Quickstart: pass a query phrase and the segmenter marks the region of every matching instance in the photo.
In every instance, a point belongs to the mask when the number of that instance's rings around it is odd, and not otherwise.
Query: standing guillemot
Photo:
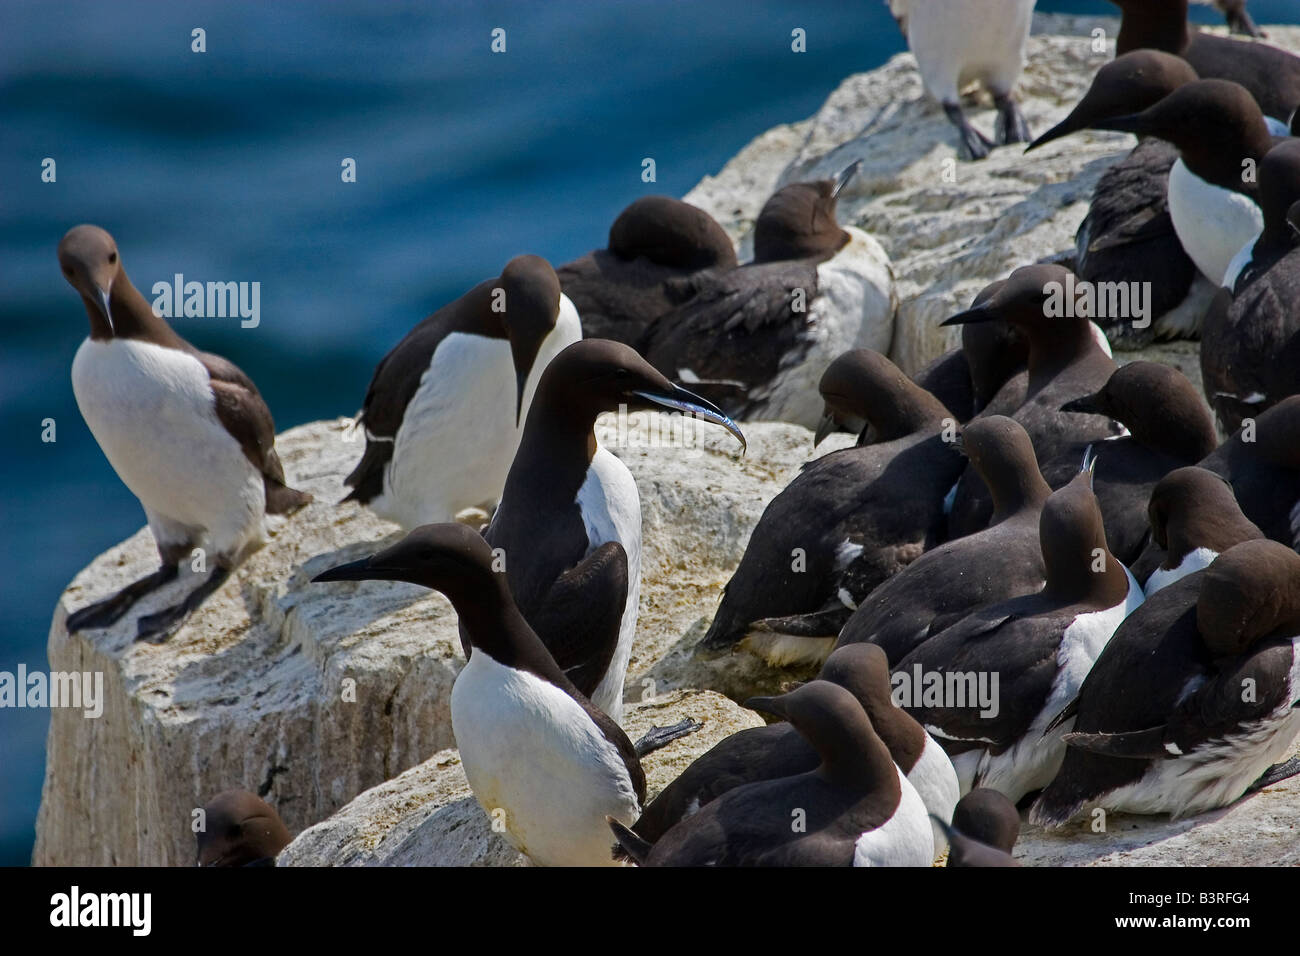
[[[1029,141],[1030,131],[1011,93],[1023,69],[1035,0],[889,0],[889,6],[915,57],[926,89],[940,104],[948,118],[959,130],[962,143],[971,159],[984,159],[995,145]],[[961,108],[960,90],[977,79],[992,96],[998,112],[996,144],[971,126]]]
[[[1174,819],[1226,806],[1257,784],[1267,785],[1300,771],[1300,760],[1277,765],[1291,753],[1300,725],[1300,555],[1275,541],[1246,541],[1227,550],[1212,565],[1159,591],[1119,628],[1062,718],[1075,721],[1066,739],[1069,750],[1057,776],[1031,809],[1031,822],[1059,827],[1088,807],[1145,814],[1168,813]]]
[[[731,789],[744,784],[790,776],[815,769],[820,759],[816,751],[790,723],[779,722],[734,733],[695,761],[646,806],[633,831],[652,845],[671,827]],[[929,813],[946,822],[950,820],[959,795],[956,774],[947,755],[920,725],[892,702],[888,662],[882,650],[871,645],[855,645],[838,650],[829,657],[817,678],[843,686],[857,698],[901,771],[916,789]],[[936,856],[944,850],[943,831],[935,826]]]
[[[196,865],[203,867],[273,866],[277,855],[292,839],[275,809],[249,791],[236,789],[221,792],[203,807],[203,829],[196,832]]]
[[[722,425],[745,445],[740,428],[707,401],[672,383],[626,345],[590,338],[571,345],[555,357],[542,375],[498,509],[483,536],[502,555],[511,592],[520,611],[564,672],[591,701],[616,720],[621,717],[623,685],[640,607],[641,515],[638,489],[629,469],[594,439],[595,417],[606,411],[669,409]]]
[[[1097,393],[1064,404],[1062,410],[1104,415],[1124,425],[1129,434],[1094,444],[1097,461],[1093,487],[1100,506],[1110,551],[1127,566],[1139,557],[1148,540],[1147,506],[1156,483],[1174,468],[1197,463],[1214,450],[1218,443],[1213,421],[1191,382],[1178,369],[1155,362],[1137,361],[1118,368]],[[1043,465],[1043,474],[1049,485],[1058,489],[1072,479],[1088,443],[1080,442]]]
[[[1292,396],[1243,423],[1242,427],[1201,462],[1200,466],[1217,474],[1229,481],[1243,513],[1271,539],[1300,549],[1300,396]]]
[[[951,826],[944,826],[951,847],[947,863],[949,868],[970,867],[1020,867],[1011,854],[1020,832],[1020,818],[1015,806],[1001,792],[980,786],[966,794],[958,803],[953,813]]]
[[[611,826],[624,851],[642,866],[930,866],[934,855],[933,837],[923,801],[902,773],[859,702],[849,691],[829,681],[815,680],[779,697],[750,699],[745,706],[788,720],[820,758],[814,769],[784,777],[742,784],[734,787],[667,830],[652,844],[612,819]],[[803,827],[792,824],[802,818]]]
[[[72,383],[78,406],[90,430],[119,477],[142,504],[162,562],[161,569],[68,616],[67,632],[110,626],[143,597],[179,577],[178,562],[192,560],[192,549],[203,547],[213,567],[207,577],[178,604],[138,619],[138,639],[162,640],[174,633],[201,602],[223,584],[242,557],[265,542],[264,514],[289,514],[309,502],[312,496],[288,487],[274,444],[275,432],[271,414],[253,382],[229,360],[195,349],[158,316],[127,277],[113,237],[99,226],[81,225],[70,230],[59,243],[58,258],[64,276],[82,298],[90,321],[90,334],[77,351],[72,368]]]
[[[1050,496],[1040,519],[1040,543],[1046,567],[1046,584],[1041,592],[984,607],[919,645],[912,653],[895,664],[895,671],[964,675],[999,674],[996,714],[975,706],[916,703],[906,709],[948,750],[964,791],[980,785],[997,789],[1014,802],[1051,781],[1064,756],[1063,728],[1048,725],[1076,695],[1093,662],[1120,623],[1144,601],[1141,587],[1107,549],[1101,513],[1090,487],[1091,460],[1070,484]]]
[[[950,451],[942,430],[956,425],[947,409],[882,355],[870,352],[861,381],[865,412],[877,438],[876,444],[838,450],[806,464],[798,476],[768,504],[753,532],[737,569],[727,585],[713,620],[699,648],[717,652],[745,639],[744,647],[779,667],[796,661],[819,663],[860,599],[940,540],[944,522],[942,498],[962,469],[962,460]]]
[[[1040,264],[1017,268],[1001,288],[981,304],[947,319],[942,325],[977,323],[1001,319],[1022,330],[1029,342],[1028,375],[1024,402],[1013,411],[1004,411],[1000,400],[984,412],[1008,414],[1022,425],[1031,438],[1038,460],[1046,463],[1077,442],[1097,441],[1119,434],[1119,428],[1106,416],[1061,410],[1066,402],[1096,393],[1112,375],[1117,365],[1098,343],[1094,324],[1070,300],[1076,285],[1074,274],[1060,265]],[[986,528],[993,506],[987,488],[972,467],[966,469],[958,482],[949,515],[948,532],[950,539]]]
[[[816,428],[822,409],[816,390],[817,381],[834,358],[850,348],[863,347],[888,350],[893,324],[877,321],[892,314],[891,294],[865,277],[881,274],[876,242],[860,230],[836,223],[836,203],[841,190],[860,165],[856,161],[832,179],[786,185],[767,201],[754,227],[754,260],[736,269],[701,271],[673,285],[682,304],[655,319],[636,346],[638,351],[665,375],[683,381],[737,420],[781,420]]]
[[[422,321],[397,344],[377,366],[357,422],[365,428],[366,446],[363,458],[344,482],[354,490],[343,500],[368,504],[376,513],[409,529],[422,524],[447,521],[469,508],[491,509],[499,499],[522,432],[522,424],[542,371],[561,349],[582,337],[579,318],[547,261],[537,256],[521,256],[509,261],[499,277],[486,280]]]
[[[975,419],[961,431],[957,445],[991,490],[995,509],[988,529],[950,541],[924,553],[896,575],[883,582],[866,597],[841,630],[836,646],[840,648],[866,641],[883,649],[890,660],[901,660],[918,645],[980,607],[1041,590],[1045,573],[1039,542],[1039,515],[1052,490],[1041,476],[1028,435],[1018,423],[1001,415]]]
[[[1184,84],[1151,107],[1133,114],[1092,121],[1091,128],[1155,136],[1175,145],[1180,153],[1169,172],[1167,195],[1171,220],[1181,245],[1203,275],[1218,286],[1241,247],[1260,233],[1263,223],[1254,171],[1275,142],[1257,103],[1246,88],[1228,80],[1202,79]]]
[[[678,304],[677,297],[668,293],[669,283],[705,269],[730,270],[738,265],[734,248],[724,229],[707,213],[687,203],[665,196],[648,196],[637,199],[622,211],[609,230],[608,246],[559,267],[555,272],[565,293],[577,307],[585,337],[608,339],[635,346],[652,320]]]
[[[1162,140],[1144,137],[1131,152],[1108,168],[1094,187],[1088,212],[1076,233],[1075,269],[1081,279],[1091,282],[1146,283],[1151,290],[1150,314],[1153,322],[1143,330],[1122,319],[1108,323],[1108,331],[1118,338],[1138,341],[1180,333],[1183,324],[1193,318],[1174,311],[1186,298],[1198,271],[1178,240],[1167,206],[1168,172],[1179,156],[1176,148]],[[1127,53],[1100,67],[1085,95],[1066,118],[1030,145],[1027,151],[1086,128],[1094,122],[1148,108],[1180,86],[1199,78],[1188,62],[1170,53],[1145,49]]]
[[[1116,56],[1138,49],[1156,49],[1177,55],[1188,61],[1200,77],[1232,80],[1248,89],[1267,116],[1287,120],[1300,103],[1300,58],[1275,46],[1223,37],[1193,29],[1187,19],[1188,0],[1110,0],[1122,9],[1121,27],[1116,40]]]
[[[1293,305],[1300,293],[1300,252],[1297,229],[1300,225],[1300,140],[1288,140],[1273,148],[1259,165],[1258,178],[1264,226],[1259,238],[1244,246],[1224,276],[1224,287],[1205,314],[1200,362],[1205,393],[1225,431],[1234,431],[1244,418],[1255,416],[1288,395],[1300,393],[1300,323]]]
[[[1185,576],[1208,567],[1219,554],[1244,541],[1264,538],[1263,532],[1243,514],[1230,485],[1221,477],[1200,467],[1190,466],[1174,470],[1160,480],[1152,492],[1148,508],[1151,542],[1130,569],[1148,597]]]
[[[479,804],[494,822],[501,821],[508,842],[540,865],[612,865],[606,816],[631,824],[637,817],[645,795],[645,776],[633,745],[613,719],[593,704],[564,674],[514,602],[504,574],[494,570],[494,552],[478,533],[464,525],[452,523],[419,527],[394,546],[372,556],[319,573],[312,581],[402,580],[442,592],[452,602],[470,647],[469,660],[454,681],[450,704],[454,737],[466,777]]]

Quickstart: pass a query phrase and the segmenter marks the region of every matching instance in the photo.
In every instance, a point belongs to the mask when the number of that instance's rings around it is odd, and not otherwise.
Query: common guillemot
[[[498,277],[484,281],[416,325],[377,365],[356,423],[365,429],[366,446],[363,458],[344,482],[353,489],[344,500],[368,504],[376,513],[409,529],[422,524],[449,521],[468,508],[491,510],[500,497],[541,372],[561,349],[582,337],[579,318],[547,261],[535,255],[512,259]]]
[[[316,574],[312,581],[401,580],[443,592],[454,606],[470,648],[468,661],[454,682],[450,703],[453,732],[466,777],[480,805],[514,847],[540,865],[613,865],[607,816],[630,825],[638,816],[645,794],[645,777],[634,747],[613,718],[592,703],[565,675],[517,607],[491,546],[477,533],[463,524],[449,523],[419,527],[395,545],[372,556]]]
[[[1228,805],[1258,783],[1266,785],[1300,771],[1300,760],[1277,764],[1291,754],[1300,725],[1300,555],[1275,541],[1253,540],[1233,546],[1208,567],[1161,589],[1119,628],[1061,720],[1073,720],[1065,763],[1031,810],[1031,822],[1059,827],[1087,807],[1146,814],[1167,813],[1175,819]]]
[[[733,733],[695,761],[647,805],[633,829],[639,837],[653,844],[671,827],[729,790],[747,783],[791,776],[815,769],[820,759],[816,751],[790,723],[780,722]],[[819,679],[833,682],[850,691],[858,699],[900,770],[917,790],[929,813],[947,823],[958,798],[958,782],[950,760],[939,745],[906,712],[895,706],[891,698],[888,662],[880,648],[869,645],[854,645],[832,653],[818,675]],[[936,856],[945,848],[943,831],[935,825]]]
[[[889,6],[915,57],[926,89],[940,104],[948,118],[958,129],[969,159],[983,159],[995,145],[1029,141],[1030,131],[1011,93],[1023,69],[1035,0],[889,0]],[[961,108],[960,90],[977,79],[992,96],[998,112],[996,144],[970,125]]]
[[[1208,567],[1219,554],[1244,541],[1264,538],[1263,532],[1242,513],[1230,484],[1220,476],[1195,465],[1170,471],[1153,489],[1148,506],[1151,541],[1131,569],[1148,597],[1185,576]]]
[[[1147,506],[1156,483],[1174,468],[1196,464],[1217,447],[1217,437],[1211,417],[1189,379],[1175,368],[1155,362],[1136,361],[1118,368],[1097,393],[1065,403],[1062,410],[1105,415],[1124,426],[1128,434],[1094,444],[1097,461],[1093,486],[1103,517],[1109,549],[1126,566],[1138,558],[1148,540]],[[1079,441],[1042,466],[1048,484],[1057,489],[1072,479],[1088,443]]]
[[[994,510],[988,529],[950,541],[930,550],[873,590],[862,602],[841,630],[836,648],[866,641],[883,649],[891,661],[901,660],[921,643],[980,607],[1041,590],[1045,573],[1039,541],[1039,515],[1052,490],[1041,476],[1029,437],[1020,424],[1002,415],[977,418],[960,431],[956,444],[992,491]]]
[[[1300,393],[1300,320],[1293,305],[1300,293],[1300,178],[1300,140],[1288,140],[1271,149],[1259,166],[1258,181],[1264,224],[1260,237],[1244,246],[1225,273],[1224,286],[1204,316],[1200,362],[1205,394],[1225,431],[1236,431],[1244,418],[1256,416],[1289,395]]]
[[[645,196],[634,201],[622,211],[611,226],[607,246],[557,268],[556,273],[564,291],[578,309],[585,337],[608,339],[635,346],[652,320],[678,305],[678,296],[669,293],[671,283],[706,269],[732,270],[738,264],[734,248],[724,229],[709,215],[693,205],[665,196]]]
[[[1202,274],[1216,286],[1221,284],[1232,261],[1243,245],[1257,236],[1264,226],[1254,171],[1274,144],[1274,138],[1256,101],[1245,87],[1227,80],[1201,79],[1183,84],[1153,106],[1133,114],[1096,120],[1090,127],[1157,137],[1175,145],[1180,153],[1169,172],[1167,196],[1170,216],[1180,243]]]
[[[1019,422],[1029,434],[1039,461],[1047,463],[1076,442],[1098,441],[1121,433],[1117,425],[1103,415],[1062,411],[1064,403],[1099,391],[1115,370],[1116,363],[1098,343],[1096,329],[1089,316],[1075,306],[1076,290],[1082,291],[1072,272],[1058,265],[1038,264],[1016,269],[1000,289],[982,303],[948,319],[942,325],[977,323],[1001,319],[1022,330],[1029,342],[1028,374],[1024,402],[1012,411],[1004,411],[1000,400],[984,412],[1007,414]],[[984,529],[992,512],[992,500],[975,470],[967,467],[956,487],[948,522],[948,537],[960,536]]]
[[[950,451],[942,432],[957,427],[949,411],[881,354],[867,352],[862,383],[865,410],[877,439],[875,444],[832,452],[805,465],[799,475],[768,504],[753,532],[740,564],[727,585],[701,649],[717,652],[745,639],[745,647],[778,667],[796,661],[818,663],[858,603],[878,585],[940,540],[944,522],[942,498],[961,470],[964,462]]]
[[[1100,511],[1090,487],[1090,461],[1070,484],[1053,494],[1043,508],[1040,524],[1040,543],[1046,567],[1046,584],[1041,592],[984,607],[919,645],[911,654],[895,664],[895,672],[999,675],[996,713],[944,699],[936,704],[915,701],[907,709],[949,752],[964,792],[978,785],[997,789],[1014,802],[1051,781],[1064,756],[1063,728],[1047,726],[1076,695],[1093,662],[1120,623],[1144,600],[1140,586],[1107,549]]]
[[[933,837],[923,801],[898,767],[857,699],[847,690],[829,681],[815,680],[779,697],[750,699],[745,705],[787,720],[816,752],[820,762],[810,771],[736,786],[668,829],[652,844],[611,819],[611,826],[625,852],[643,866],[929,866],[934,856]]]
[[[1179,156],[1176,148],[1160,139],[1144,137],[1132,151],[1106,169],[1094,188],[1088,212],[1076,233],[1075,270],[1083,281],[1096,282],[1146,283],[1151,290],[1151,324],[1140,329],[1131,320],[1108,322],[1108,331],[1118,338],[1137,341],[1180,334],[1185,323],[1196,318],[1175,310],[1187,297],[1198,270],[1181,246],[1168,211],[1168,172]],[[1126,53],[1099,68],[1086,93],[1066,118],[1030,145],[1027,151],[1089,127],[1092,122],[1149,108],[1181,85],[1199,79],[1191,64],[1168,52],[1144,49]]]
[[[615,719],[621,718],[623,686],[640,608],[641,514],[638,488],[627,466],[596,442],[593,430],[597,415],[624,407],[631,411],[659,409],[685,413],[725,427],[744,445],[744,436],[734,422],[703,398],[673,384],[625,344],[589,338],[569,346],[557,356],[543,373],[497,510],[483,536],[499,552],[515,603],[562,669],[585,696]]]
[[[90,320],[90,334],[78,350],[72,366],[72,385],[82,416],[119,477],[142,504],[162,562],[161,569],[66,617],[67,632],[110,626],[143,597],[177,578],[181,560],[197,563],[192,551],[201,548],[207,577],[178,604],[139,618],[136,639],[163,640],[175,632],[198,605],[223,584],[239,561],[265,541],[264,514],[289,514],[311,501],[311,495],[289,488],[274,444],[275,432],[271,414],[253,382],[229,360],[194,348],[157,315],[127,277],[113,237],[99,226],[81,225],[70,230],[59,243],[58,256],[63,275],[81,296]]]
[[[680,304],[651,322],[636,349],[665,375],[682,381],[738,420],[781,420],[816,428],[822,409],[815,386],[828,365],[845,350],[863,346],[886,351],[892,336],[892,325],[870,321],[893,312],[885,291],[863,277],[879,269],[875,241],[853,226],[840,226],[836,220],[837,198],[860,164],[854,162],[833,179],[795,183],[782,187],[765,204],[754,226],[754,260],[736,269],[701,271],[673,285]]]
[[[202,867],[272,866],[278,853],[292,840],[289,832],[274,808],[248,791],[235,789],[221,792],[203,807],[203,828],[196,832],[196,864]]]

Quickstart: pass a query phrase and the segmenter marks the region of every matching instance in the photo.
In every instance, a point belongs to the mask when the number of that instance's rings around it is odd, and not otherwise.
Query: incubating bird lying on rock
[[[814,680],[780,697],[751,699],[746,705],[788,721],[816,752],[820,761],[813,769],[788,776],[741,784],[719,796],[666,831],[652,845],[612,816],[609,823],[624,852],[642,866],[929,866],[934,856],[933,837],[924,803],[897,765],[857,699],[847,690],[830,681]]]
[[[1051,782],[1064,757],[1063,728],[1048,725],[1075,695],[1093,663],[1117,627],[1143,601],[1142,589],[1107,549],[1100,510],[1090,487],[1092,464],[1089,460],[1074,481],[1048,498],[1040,520],[1040,544],[1046,568],[1046,584],[1040,592],[985,607],[920,644],[911,654],[894,664],[895,673],[962,677],[963,687],[996,674],[998,683],[986,700],[950,697],[946,691],[931,701],[917,688],[903,706],[949,751],[964,791],[980,785],[998,790],[1014,802]]]
[[[860,375],[854,390],[863,396],[862,406],[877,438],[875,444],[835,451],[804,466],[800,474],[769,503],[754,530],[739,566],[727,585],[711,626],[699,646],[706,651],[721,651],[744,639],[746,647],[777,666],[797,661],[815,662],[825,655],[825,644],[808,638],[833,640],[858,603],[884,580],[902,569],[941,539],[944,524],[943,498],[964,464],[949,448],[957,427],[948,410],[883,356],[868,352],[856,366]]]
[[[887,351],[892,340],[894,308],[891,277],[878,243],[853,226],[840,226],[835,218],[838,196],[859,165],[854,162],[833,179],[785,185],[766,202],[754,226],[754,261],[735,269],[702,271],[674,283],[679,304],[649,325],[636,347],[659,371],[692,387],[737,420],[781,420],[816,428],[822,409],[815,386],[828,365],[844,350],[861,347]]]
[[[1292,754],[1300,723],[1300,555],[1275,541],[1253,540],[1232,547],[1209,566],[1160,590],[1121,626],[1058,721],[1072,723],[1065,760],[1055,778],[1033,806],[1030,819],[1039,825],[1060,826],[1090,806],[1132,813],[1166,813],[1175,819],[1230,804],[1256,785],[1268,785],[1300,771],[1300,758],[1275,766]]]

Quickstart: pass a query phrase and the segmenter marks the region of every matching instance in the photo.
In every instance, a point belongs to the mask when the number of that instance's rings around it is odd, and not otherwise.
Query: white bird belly
[[[907,777],[921,798],[927,811],[951,823],[953,811],[960,797],[960,787],[957,775],[951,760],[939,744],[927,732],[923,751]],[[941,855],[947,847],[946,835],[939,825],[930,820],[933,834],[935,859]]]
[[[1263,230],[1263,215],[1258,205],[1247,196],[1209,183],[1192,173],[1179,158],[1172,166],[1168,182],[1168,201],[1171,218],[1180,243],[1202,274],[1217,286],[1222,283],[1231,263],[1242,248]]]
[[[961,87],[977,80],[996,93],[1010,93],[1023,68],[1034,0],[911,0],[906,9],[908,45],[916,58],[926,88],[939,102],[954,103]]]
[[[515,422],[517,388],[510,346],[507,340],[453,332],[437,346],[432,360],[406,410],[394,440],[393,453],[385,474],[384,492],[371,503],[374,512],[409,529],[423,524],[449,521],[464,509],[494,505],[499,499],[520,438]]]
[[[139,340],[117,338],[106,341],[84,340],[73,361],[72,381],[77,404],[90,430],[119,477],[152,516],[205,534],[210,547],[219,555],[234,557],[249,544],[262,542],[265,495],[262,477],[218,419],[208,371],[194,355]]]
[[[635,635],[639,610],[641,539],[641,514],[638,488],[626,465],[606,449],[598,447],[577,497],[590,544],[588,553],[608,541],[619,541],[627,554],[628,586],[627,602],[623,613],[617,647],[606,672],[591,697],[592,702],[616,721],[621,721],[624,683]]]
[[[925,803],[907,778],[896,767],[901,791],[899,804],[892,816],[880,827],[862,834],[855,843],[854,867],[930,867],[936,855],[932,831]]]
[[[614,745],[606,739],[577,702],[555,686],[527,672],[508,668],[476,649],[453,685],[451,704],[453,730],[468,783],[493,825],[510,843],[538,864],[549,866],[610,866],[613,839],[605,819],[607,814],[631,827],[641,810],[627,769]]]

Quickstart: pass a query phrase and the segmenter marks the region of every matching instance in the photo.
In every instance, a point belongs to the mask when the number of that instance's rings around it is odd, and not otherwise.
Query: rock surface
[[[250,558],[167,645],[134,644],[135,617],[173,602],[191,582],[173,585],[142,604],[114,628],[67,636],[65,614],[154,569],[156,557],[147,529],[100,556],[73,580],[54,615],[48,642],[51,669],[103,672],[107,699],[102,718],[90,721],[69,710],[53,710],[34,863],[188,865],[194,858],[189,814],[219,790],[242,786],[267,798],[299,836],[281,856],[284,864],[517,864],[521,859],[492,830],[466,788],[450,732],[449,689],[462,662],[453,614],[445,599],[412,586],[377,582],[323,587],[307,583],[318,570],[361,556],[394,539],[398,529],[354,505],[337,506],[344,476],[361,450],[342,420],[305,425],[280,437],[278,446],[293,484],[315,493],[317,502],[288,520],[276,519],[271,544]],[[978,289],[1020,265],[1070,248],[1097,177],[1132,141],[1115,134],[1082,134],[1024,157],[1018,148],[1000,149],[982,164],[958,161],[951,124],[923,94],[913,58],[904,53],[874,72],[847,78],[814,117],[765,132],[686,198],[714,214],[743,249],[761,203],[783,182],[826,174],[862,157],[863,171],[840,201],[840,219],[873,233],[891,257],[899,303],[891,356],[916,371],[953,341],[937,322],[968,303]],[[729,701],[807,674],[773,672],[743,652],[705,661],[692,653],[765,505],[811,455],[811,435],[792,424],[750,424],[748,455],[717,429],[707,429],[699,447],[631,447],[621,423],[608,416],[599,425],[601,440],[629,464],[641,490],[645,545],[639,631],[627,682],[629,736],[687,714],[705,721],[705,730],[647,759],[652,794],[715,740],[758,719]],[[1163,818],[1110,817],[1105,833],[1093,833],[1086,820],[1051,834],[1026,826],[1017,854],[1030,864],[1279,864],[1299,862],[1300,782],[1289,781],[1220,812],[1172,824]],[[1019,97],[1030,124],[1040,131],[1061,118],[1112,51],[1094,52],[1088,31],[1099,25],[1113,38],[1116,21],[1039,16]],[[1173,363],[1199,381],[1195,344],[1179,343],[1127,354]],[[1300,29],[1268,27],[1271,43],[1300,50]],[[993,113],[986,101],[971,112],[973,122],[989,131]],[[823,443],[822,453],[851,442],[840,434]]]

